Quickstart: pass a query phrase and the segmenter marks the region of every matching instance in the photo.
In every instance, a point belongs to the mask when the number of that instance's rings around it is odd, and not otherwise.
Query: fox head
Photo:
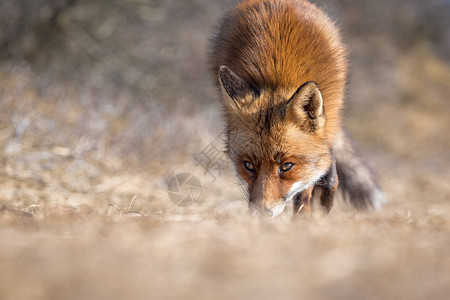
[[[299,87],[291,90],[287,89],[271,90],[258,89],[238,76],[226,66],[221,66],[219,73],[219,78],[223,95],[224,111],[227,124],[227,153],[233,162],[238,175],[248,189],[250,210],[255,209],[275,215],[282,211],[287,203],[302,191],[316,182],[329,170],[332,162],[332,155],[325,128],[326,119],[322,95],[318,86],[315,82],[299,83]]]

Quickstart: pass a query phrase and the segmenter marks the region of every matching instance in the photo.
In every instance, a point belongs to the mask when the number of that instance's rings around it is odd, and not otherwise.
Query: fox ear
[[[286,107],[287,113],[293,115],[295,119],[304,119],[306,113],[307,124],[311,130],[315,130],[321,126],[325,123],[325,114],[323,104],[323,100],[321,92],[317,83],[310,81],[302,85],[294,94],[288,102]]]
[[[232,70],[225,66],[221,66],[219,70],[219,79],[222,87],[226,94],[225,98],[228,103],[239,108],[246,104],[248,101],[248,96],[253,94],[257,94],[256,90],[249,84],[241,78],[235,74]],[[231,99],[233,101],[228,101]]]

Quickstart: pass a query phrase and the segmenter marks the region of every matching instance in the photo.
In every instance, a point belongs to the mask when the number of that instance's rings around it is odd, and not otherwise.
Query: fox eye
[[[249,171],[251,172],[255,172],[256,171],[254,165],[251,163],[247,161],[244,162],[244,167]]]
[[[280,168],[281,173],[282,172],[286,172],[290,170],[291,170],[294,165],[293,163],[287,163],[283,164]]]

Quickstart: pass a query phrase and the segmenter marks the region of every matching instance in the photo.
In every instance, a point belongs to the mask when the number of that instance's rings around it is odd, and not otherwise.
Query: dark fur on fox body
[[[352,203],[357,207],[377,206],[380,193],[374,180],[363,163],[353,155],[354,151],[342,130],[341,117],[347,74],[346,51],[337,28],[321,9],[306,1],[300,0],[248,0],[240,3],[225,16],[212,43],[210,60],[211,70],[223,94],[224,113],[227,124],[227,152],[235,164],[238,175],[248,185],[251,207],[261,208],[270,211],[285,205],[286,201],[293,199],[295,212],[303,205],[308,211],[313,190],[317,185],[322,188],[321,202],[327,211],[331,209],[338,184],[338,175],[345,184]],[[286,163],[293,163],[293,168],[285,172],[279,168]],[[369,174],[363,178],[358,177],[359,173]],[[248,162],[253,169],[246,168]],[[340,155],[344,158],[340,163]]]

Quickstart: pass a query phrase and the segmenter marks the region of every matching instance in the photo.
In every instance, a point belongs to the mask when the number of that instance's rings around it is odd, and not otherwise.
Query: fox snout
[[[286,201],[282,200],[280,201],[269,202],[272,204],[270,204],[267,202],[258,203],[252,202],[250,201],[249,205],[249,209],[251,214],[255,213],[259,213],[263,215],[268,215],[274,217],[278,216],[279,215],[283,212],[286,205]]]
[[[249,205],[251,212],[257,211],[270,213],[278,206],[284,203],[285,202],[283,198],[273,199],[264,198],[262,195],[254,197],[250,194]],[[261,194],[263,193],[259,193],[257,194]]]
[[[250,195],[249,208],[251,213],[256,212],[269,215],[276,216],[282,213],[286,204],[285,198],[283,194],[283,189],[282,184],[277,176],[271,176],[268,174],[260,174],[250,188],[249,195]]]

